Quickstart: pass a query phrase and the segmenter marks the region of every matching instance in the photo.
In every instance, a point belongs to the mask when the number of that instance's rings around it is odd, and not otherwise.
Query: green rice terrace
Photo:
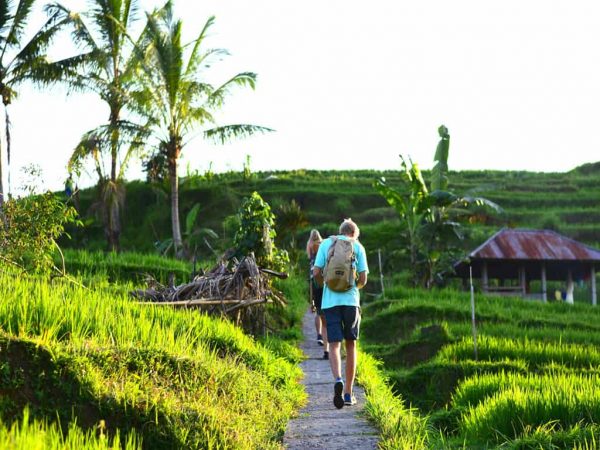
[[[361,235],[368,251],[381,248],[390,252],[397,250],[399,229],[397,214],[373,188],[373,183],[383,175],[392,185],[399,179],[399,171],[312,171],[299,170],[286,172],[248,173],[231,172],[222,174],[204,173],[189,173],[181,180],[180,195],[180,207],[182,218],[198,203],[200,210],[199,215],[202,226],[214,230],[222,241],[232,238],[231,218],[236,212],[242,199],[256,190],[268,202],[279,217],[285,216],[285,209],[293,199],[302,211],[310,225],[319,229],[325,235],[335,232],[342,218],[351,217],[361,225]],[[565,173],[547,173],[492,171],[475,171],[449,172],[449,188],[458,193],[481,195],[495,202],[503,209],[503,213],[476,222],[464,246],[469,249],[486,239],[502,226],[552,229],[572,238],[596,247],[600,247],[600,163],[584,165]],[[128,184],[123,220],[122,247],[127,250],[154,251],[156,243],[169,237],[169,189],[167,184],[136,181]],[[88,225],[83,233],[74,232],[74,240],[64,244],[103,250],[106,246],[100,222],[88,216]],[[292,224],[282,224],[278,232],[284,239],[293,234],[298,242],[302,241],[307,227],[294,228]],[[81,191],[81,210],[89,211],[97,196],[93,188]],[[336,196],[330,196],[333,188]]]
[[[357,381],[365,390],[365,413],[379,431],[381,449],[465,448],[556,449],[595,449],[600,447],[600,309],[589,304],[589,287],[578,286],[574,305],[476,294],[477,357],[474,352],[469,294],[455,280],[429,290],[410,287],[407,261],[398,216],[372,186],[381,175],[393,184],[398,172],[298,172],[191,174],[181,180],[181,213],[184,220],[198,203],[194,217],[206,236],[195,248],[195,263],[168,258],[157,251],[170,235],[168,187],[139,181],[129,183],[123,217],[120,254],[106,253],[102,225],[93,212],[94,189],[82,190],[78,203],[82,225],[69,229],[72,239],[61,238],[67,276],[42,277],[2,262],[0,270],[0,448],[97,449],[281,449],[287,423],[298,414],[308,398],[300,385],[302,355],[298,348],[301,319],[307,307],[304,243],[311,228],[318,228],[325,235],[334,233],[342,217],[351,217],[361,226],[361,241],[367,249],[371,274],[364,302]],[[251,333],[226,318],[197,311],[138,303],[128,293],[145,286],[149,276],[162,284],[187,282],[194,273],[212,268],[218,256],[230,249],[237,226],[235,216],[242,200],[256,190],[275,212],[276,243],[290,252],[289,279],[273,281],[288,303],[266,305],[264,333]],[[589,165],[564,173],[474,171],[449,173],[452,190],[481,192],[502,207],[502,213],[473,221],[463,245],[467,252],[503,226],[550,228],[594,247],[600,243],[600,164]],[[377,250],[382,250],[385,297],[381,296]]]
[[[395,394],[414,409],[409,412],[422,420],[420,432],[413,433],[426,448],[597,448],[600,401],[597,390],[600,364],[599,340],[600,310],[585,304],[570,306],[563,303],[542,304],[510,298],[477,297],[477,359],[474,353],[469,294],[452,291],[426,292],[399,288],[389,293],[390,300],[379,300],[364,306],[364,314],[362,350],[380,360]]]

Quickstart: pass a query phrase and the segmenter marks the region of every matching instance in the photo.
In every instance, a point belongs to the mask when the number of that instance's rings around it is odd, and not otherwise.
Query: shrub
[[[234,239],[234,246],[236,250],[236,256],[241,257],[254,253],[259,266],[271,268],[275,270],[284,271],[289,263],[289,258],[287,252],[276,247],[274,241],[276,236],[275,227],[275,217],[268,203],[264,201],[258,193],[254,192],[252,195],[244,200],[238,212],[239,222],[239,227]]]
[[[65,225],[71,223],[77,223],[76,218],[77,214],[76,210],[59,199],[57,195],[50,192],[36,195],[33,194],[19,198],[11,199],[4,203],[2,222],[0,226],[0,251],[6,261],[18,265],[27,270],[48,275],[54,267],[53,255],[59,248],[55,241],[64,233]]]

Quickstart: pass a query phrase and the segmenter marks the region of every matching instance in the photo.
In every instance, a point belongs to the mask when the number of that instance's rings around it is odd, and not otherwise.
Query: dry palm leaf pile
[[[132,291],[130,295],[145,302],[155,302],[165,305],[185,307],[199,307],[206,308],[207,312],[218,312],[228,314],[238,310],[237,320],[240,320],[239,310],[256,304],[275,302],[281,305],[286,304],[283,294],[271,286],[270,277],[287,278],[287,274],[281,273],[258,267],[253,255],[245,256],[239,263],[235,258],[231,268],[223,261],[219,262],[213,269],[195,277],[191,282],[176,286],[164,286],[151,277],[148,281],[149,289]]]

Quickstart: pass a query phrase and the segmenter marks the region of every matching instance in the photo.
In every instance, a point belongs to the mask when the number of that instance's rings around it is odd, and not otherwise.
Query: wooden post
[[[519,265],[519,281],[523,297],[527,296],[526,295],[526,274],[525,267],[521,265],[520,267]]]
[[[477,339],[476,319],[475,314],[475,303],[474,290],[472,278],[472,268],[473,267],[469,266],[470,291],[471,297],[471,307],[472,329],[474,349],[474,356],[476,361],[478,360]]]
[[[489,283],[488,276],[488,272],[487,261],[483,261],[482,266],[482,289],[484,293],[488,292]]]
[[[385,299],[384,278],[382,268],[381,249],[378,249],[378,260],[379,264],[380,280],[381,288],[382,298]]]
[[[542,298],[543,302],[547,302],[547,288],[546,271],[546,267],[544,262],[542,262],[541,271],[542,294]]]
[[[596,282],[596,278],[595,267],[592,263],[591,270],[591,281],[592,301],[592,305],[595,306],[597,305],[597,299]]]
[[[574,292],[574,285],[573,280],[572,269],[569,268],[567,276],[566,300],[567,303],[572,304],[574,303],[573,290]]]

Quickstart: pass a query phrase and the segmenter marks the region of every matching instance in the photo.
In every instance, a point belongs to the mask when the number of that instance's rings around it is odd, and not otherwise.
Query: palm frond
[[[123,7],[123,13],[120,21],[124,26],[126,30],[131,22],[132,23],[138,19],[138,11],[139,13],[138,2],[130,0],[125,0],[125,3]]]
[[[68,162],[67,167],[69,172],[80,173],[86,159],[90,158],[94,160],[95,169],[100,180],[104,178],[104,173],[100,157],[99,140],[96,136],[95,131],[97,130],[92,130],[85,133],[84,134],[75,148]]]
[[[198,55],[194,55],[193,61],[191,56],[189,60],[185,73],[186,78],[191,78],[195,76],[203,69],[209,68],[215,59],[219,57],[229,56],[231,54],[225,49],[215,48],[213,49],[209,49]]]
[[[181,112],[182,123],[185,127],[185,129],[189,129],[198,124],[215,123],[215,120],[211,112],[204,108],[200,107],[193,108],[189,108],[186,112]]]
[[[120,179],[124,178],[127,169],[131,160],[135,157],[142,157],[146,143],[151,134],[151,129],[150,124],[143,125],[131,123],[129,131],[131,135],[129,138],[129,145],[122,161],[121,162],[118,177]]]
[[[204,39],[209,28],[213,25],[215,21],[215,17],[211,15],[205,23],[202,30],[198,36],[193,42],[193,48],[189,58],[188,64],[185,71],[185,75],[188,76],[196,72],[196,71],[206,57],[206,54],[202,55],[200,52],[201,46]]]
[[[55,36],[65,25],[69,20],[63,17],[61,11],[57,11],[49,17],[44,24],[26,44],[21,49],[13,59],[20,65],[26,65],[35,66],[39,62],[45,62],[46,60],[44,53],[45,52]]]
[[[232,86],[248,86],[254,89],[256,80],[256,74],[251,72],[243,72],[236,75],[224,83],[215,90],[211,96],[209,100],[211,104],[217,107],[222,106],[225,98],[229,93]]]
[[[80,55],[52,62],[48,62],[46,58],[42,57],[35,61],[23,61],[14,69],[16,82],[20,82],[24,80],[29,79],[41,85],[47,85],[58,81],[62,81],[68,86],[71,91],[82,91],[90,87],[89,80],[79,74],[78,69],[87,64],[90,54],[86,53]]]
[[[12,18],[12,25],[6,38],[8,45],[18,45],[20,36],[21,36],[27,23],[27,19],[30,13],[35,2],[35,0],[20,0],[18,4],[14,15]]]
[[[251,136],[257,133],[262,133],[260,134],[276,131],[267,127],[245,124],[237,124],[235,125],[228,125],[210,129],[204,131],[204,137],[219,142],[223,144],[235,138],[242,138]]]
[[[9,22],[11,17],[10,10],[10,2],[5,0],[5,1],[0,2],[0,43],[6,40],[6,38],[3,33],[9,29]]]
[[[54,2],[49,4],[44,7],[46,13],[53,16],[58,13],[57,20],[66,19],[72,28],[71,35],[74,43],[86,49],[91,52],[96,52],[96,54],[101,51],[100,47],[96,42],[92,34],[85,23],[82,17],[79,13],[70,10],[58,3]]]
[[[100,179],[105,178],[106,171],[103,164],[103,155],[108,154],[113,137],[113,131],[118,129],[119,135],[119,146],[129,146],[121,166],[119,177],[123,177],[126,166],[129,160],[145,143],[149,135],[149,131],[147,127],[127,120],[120,120],[113,124],[105,124],[87,132],[83,135],[69,160],[68,166],[71,171],[78,171],[81,167],[86,159],[92,159],[96,167],[96,170]]]

